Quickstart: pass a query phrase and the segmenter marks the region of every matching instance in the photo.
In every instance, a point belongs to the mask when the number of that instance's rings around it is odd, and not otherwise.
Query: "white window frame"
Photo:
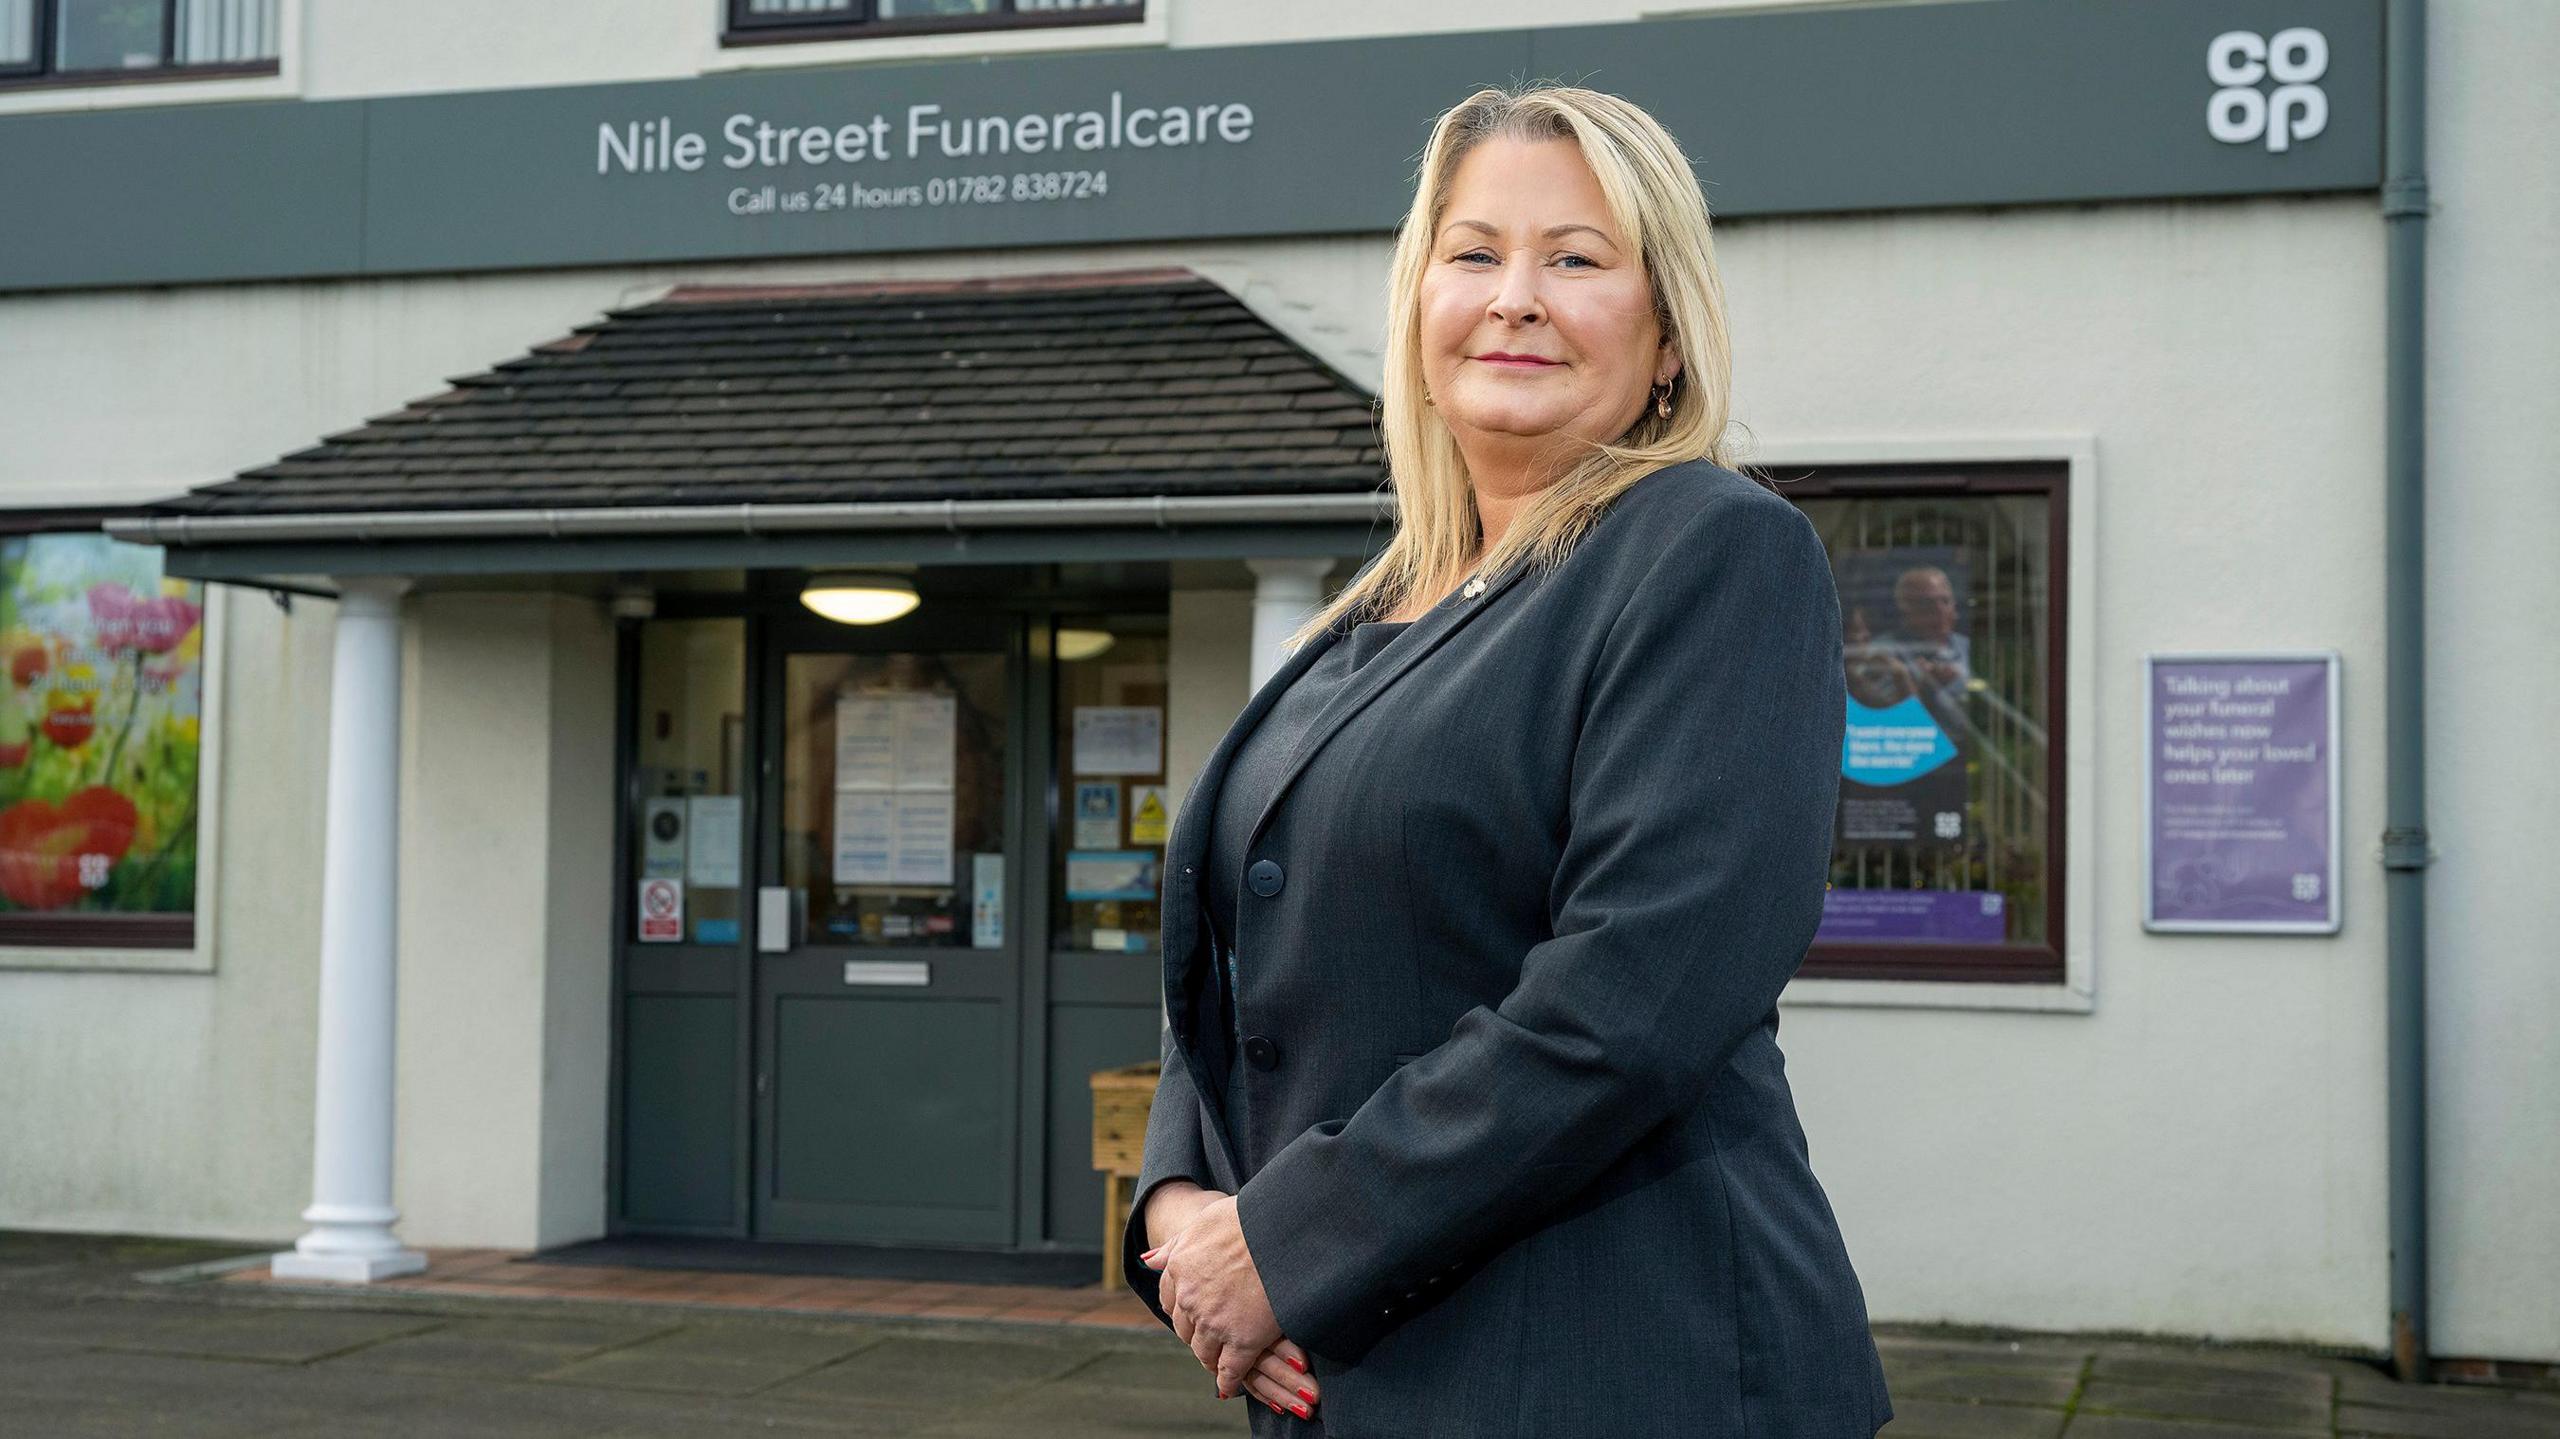
[[[34,946],[0,943],[0,971],[52,971],[202,974],[215,973],[218,878],[224,847],[220,841],[227,657],[231,585],[200,581],[204,598],[199,705],[194,942],[191,948]]]
[[[2064,754],[2063,809],[2065,854],[2062,982],[2007,983],[1876,978],[1797,978],[1781,992],[1780,1005],[1810,1008],[1868,1008],[2093,1013],[2096,1007],[2094,925],[2098,801],[2094,762],[2099,749],[2097,632],[2096,445],[2094,434],[2064,433],[1919,440],[1885,438],[1772,440],[1746,458],[1755,467],[1771,469],[1857,465],[2045,462],[2065,465],[2066,539],[2064,657]]]

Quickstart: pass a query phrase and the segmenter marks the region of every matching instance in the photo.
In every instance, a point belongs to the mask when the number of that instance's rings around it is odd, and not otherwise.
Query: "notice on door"
[[[1077,774],[1155,775],[1162,772],[1163,709],[1153,706],[1078,706],[1073,711],[1072,770]]]
[[[953,880],[954,808],[950,791],[894,791],[846,790],[835,795],[833,877],[837,884],[914,885],[951,885]]]
[[[638,883],[637,938],[643,942],[680,942],[683,938],[683,920],[682,881],[670,878],[645,878]]]
[[[837,884],[949,886],[954,883],[954,857],[957,697],[941,693],[844,693],[836,698],[837,756],[832,877]]]
[[[1170,814],[1167,802],[1167,786],[1159,784],[1141,784],[1130,786],[1128,839],[1132,845],[1164,845],[1167,841]],[[1078,847],[1084,847],[1080,838]]]
[[[1120,822],[1121,800],[1119,781],[1114,780],[1079,782],[1075,787],[1074,847],[1098,849],[1117,847],[1120,843]]]
[[[737,888],[740,884],[740,859],[742,847],[741,797],[733,795],[695,795],[688,800],[690,843],[685,876],[690,883],[707,888]]]

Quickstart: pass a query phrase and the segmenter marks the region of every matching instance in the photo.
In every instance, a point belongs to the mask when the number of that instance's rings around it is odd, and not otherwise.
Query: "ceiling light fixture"
[[[867,626],[889,622],[912,612],[921,602],[913,582],[904,575],[874,570],[849,570],[814,573],[805,584],[800,597],[805,607],[834,622]]]

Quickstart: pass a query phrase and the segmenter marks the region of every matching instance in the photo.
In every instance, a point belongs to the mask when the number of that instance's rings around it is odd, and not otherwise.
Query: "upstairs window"
[[[958,30],[1025,28],[1069,24],[1134,22],[1144,17],[1144,0],[727,0],[727,25],[723,43],[742,44],[848,38]]]
[[[138,78],[177,78],[211,74],[272,74],[277,70],[277,0],[0,0],[0,80],[88,83]]]

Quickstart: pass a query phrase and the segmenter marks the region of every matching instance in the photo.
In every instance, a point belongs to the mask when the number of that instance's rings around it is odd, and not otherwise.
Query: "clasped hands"
[[[1278,1410],[1311,1418],[1319,1392],[1304,1350],[1281,1334],[1266,1291],[1242,1235],[1234,1196],[1176,1178],[1158,1187],[1149,1197],[1145,1229],[1156,1244],[1140,1260],[1161,1273],[1159,1299],[1178,1335],[1216,1376],[1219,1399],[1247,1392]]]

